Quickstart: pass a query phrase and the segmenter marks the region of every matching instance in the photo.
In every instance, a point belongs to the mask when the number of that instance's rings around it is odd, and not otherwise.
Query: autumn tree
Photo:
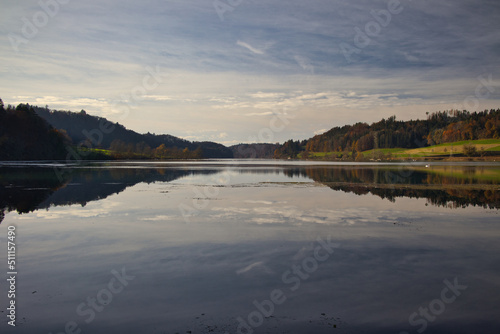
[[[469,156],[467,157],[472,157],[477,155],[477,149],[475,145],[471,144],[466,144],[464,145],[463,146],[463,151],[464,155]]]
[[[155,158],[156,157],[160,159],[163,159],[167,157],[167,149],[165,144],[160,144],[154,151]]]

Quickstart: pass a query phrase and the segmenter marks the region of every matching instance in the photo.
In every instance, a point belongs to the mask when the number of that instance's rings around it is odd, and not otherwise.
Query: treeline
[[[58,129],[64,129],[75,144],[86,142],[91,142],[97,147],[109,149],[113,141],[118,140],[134,145],[139,143],[144,142],[153,147],[157,147],[163,144],[169,147],[177,146],[182,147],[190,146],[191,142],[170,135],[140,134],[134,131],[127,129],[121,124],[108,121],[106,118],[90,115],[84,110],[78,112],[51,110],[48,107],[42,108],[34,106],[33,108],[37,114],[48,122],[54,127]],[[113,127],[109,134],[102,131],[96,131],[103,127]]]
[[[8,105],[7,110],[29,110],[32,123],[34,118],[42,128],[33,130],[28,122],[11,119],[4,119],[1,124],[6,129],[11,129],[9,133],[2,133],[0,144],[3,148],[0,156],[0,160],[61,160],[74,159],[78,160],[109,159],[188,159],[211,158],[232,158],[233,154],[231,150],[223,145],[212,142],[191,142],[168,134],[158,135],[150,133],[143,134],[127,129],[119,123],[113,123],[102,117],[98,117],[87,114],[84,110],[78,112],[50,110],[47,106],[43,108],[26,104],[20,104],[16,107]],[[32,149],[34,144],[30,137],[39,131],[43,131],[47,125],[52,133],[57,133],[63,137],[63,145],[52,151],[48,147],[44,150]],[[38,145],[48,146],[46,138],[39,138]]]
[[[276,158],[296,158],[298,154],[303,152],[307,156],[309,152],[350,152],[355,153],[374,149],[391,148],[419,148],[453,141],[500,138],[500,109],[478,112],[473,112],[453,110],[431,113],[426,120],[397,121],[395,116],[380,121],[372,124],[360,123],[333,128],[325,133],[304,141],[297,141],[289,140],[276,150],[274,156]]]
[[[234,158],[239,159],[252,159],[256,158],[265,159],[272,159],[274,155],[275,150],[281,146],[279,144],[259,143],[254,143],[252,144],[240,144],[234,145],[229,147],[232,151]]]
[[[16,107],[9,105],[6,109],[0,98],[1,105],[0,116],[0,160],[94,160],[117,159],[189,159],[212,158],[233,158],[232,150],[223,145],[212,142],[192,142],[170,135],[140,134],[128,129],[118,123],[113,123],[104,118],[90,115],[83,110],[79,112],[49,110],[47,106],[43,108],[26,104],[20,104]]]
[[[47,107],[43,108],[34,107],[35,111],[57,129],[64,129],[72,140],[74,144],[110,150],[116,153],[118,158],[147,158],[176,159],[205,158],[233,158],[232,151],[223,145],[212,142],[192,142],[167,134],[158,135],[153,133],[140,134],[126,128],[118,123],[113,123],[104,118],[90,115],[84,110],[77,112],[51,110]],[[99,130],[102,126],[113,129],[107,133]],[[151,152],[157,150],[158,155]]]
[[[137,144],[127,143],[117,139],[112,142],[109,149],[113,152],[113,156],[118,159],[157,159],[161,160],[170,159],[203,159],[203,152],[200,146],[194,150],[190,150],[186,147],[182,149],[175,147],[168,148],[164,143],[155,148],[151,148],[147,143],[141,142]]]
[[[3,102],[0,98],[0,160],[10,161],[11,160],[63,160],[67,153],[65,148],[71,141],[64,131],[57,130],[37,115],[34,109],[27,105],[20,105],[15,108],[9,105],[6,109]]]

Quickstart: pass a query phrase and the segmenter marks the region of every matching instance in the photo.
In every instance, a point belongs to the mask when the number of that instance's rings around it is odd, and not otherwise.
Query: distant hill
[[[6,110],[0,98],[0,160],[6,161],[13,160],[61,160],[65,158],[67,153],[66,148],[68,140],[63,133],[54,128],[43,119],[36,114],[33,108],[27,105],[19,105],[16,109],[9,106]]]
[[[33,107],[37,114],[54,127],[58,129],[65,130],[75,145],[82,143],[86,143],[94,148],[111,149],[121,149],[129,153],[143,154],[145,151],[149,152],[161,146],[162,150],[175,149],[182,150],[186,149],[192,152],[197,150],[201,152],[200,158],[233,158],[232,151],[223,145],[212,142],[192,142],[173,136],[166,134],[158,135],[149,133],[145,134],[140,134],[134,131],[127,129],[122,125],[118,123],[112,123],[105,118],[89,115],[83,110],[79,112],[49,110],[48,108]],[[108,129],[112,129],[112,131],[100,131],[101,128]]]
[[[229,147],[232,151],[234,158],[241,159],[245,159],[249,158],[251,159],[255,158],[262,159],[272,159],[274,155],[275,150],[281,146],[278,144],[254,143],[256,144],[240,144],[234,145]]]

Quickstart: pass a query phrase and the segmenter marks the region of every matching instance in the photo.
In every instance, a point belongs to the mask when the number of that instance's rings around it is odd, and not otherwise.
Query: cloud
[[[174,99],[170,96],[152,95],[144,95],[144,97],[143,98],[152,100],[157,101],[169,101]]]
[[[264,92],[258,91],[260,92],[247,94],[250,96],[254,98],[263,99],[273,99],[280,98],[286,95],[285,93],[281,92]]]
[[[276,202],[261,200],[246,200],[243,202],[253,204],[259,204],[272,205]]]
[[[43,106],[48,105],[52,110],[57,108],[67,110],[78,111],[82,109],[93,110],[112,110],[112,105],[110,102],[103,99],[86,97],[80,97],[64,98],[57,96],[15,96],[12,102],[14,104],[25,103],[29,103],[34,105]]]
[[[140,218],[140,220],[145,221],[166,221],[174,219],[177,219],[177,217],[173,216],[161,215],[157,215],[153,217],[144,217]]]
[[[328,131],[330,129],[319,129],[321,130],[314,131],[314,135],[317,135],[322,134]]]
[[[269,111],[269,112],[252,113],[248,113],[244,115],[246,116],[266,116],[273,115],[274,113]]]
[[[238,270],[235,272],[239,275],[247,272],[251,270],[256,267],[260,266],[264,263],[261,261],[257,261],[259,262],[255,262],[249,265],[244,268]]]
[[[239,40],[238,40],[236,44],[245,48],[246,48],[252,52],[260,55],[264,54],[264,51],[257,49],[253,47],[247,43],[243,42]]]

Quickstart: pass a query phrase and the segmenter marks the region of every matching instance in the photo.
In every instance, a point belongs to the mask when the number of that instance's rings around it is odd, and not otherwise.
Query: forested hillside
[[[252,159],[256,158],[265,159],[272,159],[274,155],[275,150],[281,146],[279,144],[257,143],[251,144],[239,144],[228,147],[232,150],[234,158],[241,159]]]
[[[67,153],[65,148],[69,140],[62,132],[54,128],[36,114],[33,108],[26,105],[20,105],[16,108],[9,106],[6,109],[0,98],[0,160],[55,160],[64,159]]]
[[[500,109],[494,110],[478,112],[459,111],[455,110],[431,113],[426,120],[397,121],[395,116],[380,121],[369,125],[365,123],[335,127],[323,134],[315,136],[309,140],[299,141],[288,140],[280,148],[275,151],[274,158],[296,157],[301,152],[317,152],[360,152],[374,149],[395,148],[416,148],[456,141],[481,139],[500,138]]]
[[[229,158],[233,156],[231,150],[220,144],[212,142],[192,142],[173,136],[165,134],[159,135],[148,133],[143,135],[128,129],[118,123],[113,123],[104,118],[90,115],[83,110],[79,112],[49,110],[48,108],[33,107],[36,113],[57,129],[64,129],[75,145],[83,144],[88,147],[99,148],[110,150],[119,158],[156,158],[160,159],[205,158]],[[107,131],[98,131],[103,128],[108,129]]]

